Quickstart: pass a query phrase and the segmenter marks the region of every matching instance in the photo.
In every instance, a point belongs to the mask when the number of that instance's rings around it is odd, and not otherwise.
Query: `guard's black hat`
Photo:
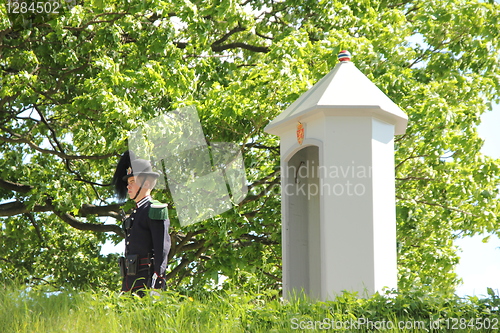
[[[143,176],[152,177],[156,180],[159,176],[159,173],[153,171],[151,164],[149,161],[142,159],[136,159],[132,151],[127,150],[120,158],[115,171],[112,182],[116,194],[119,199],[123,200],[127,198],[127,182],[129,177],[136,176]]]

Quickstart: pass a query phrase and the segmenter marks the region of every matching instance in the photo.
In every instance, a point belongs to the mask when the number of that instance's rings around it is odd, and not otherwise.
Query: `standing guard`
[[[113,179],[114,190],[120,200],[124,200],[128,197],[136,202],[136,206],[128,217],[124,221],[123,226],[125,233],[125,256],[120,258],[120,271],[123,278],[121,290],[125,292],[137,290],[139,295],[144,295],[143,288],[165,289],[165,274],[171,242],[169,234],[169,223],[167,205],[153,200],[151,196],[152,191],[160,174],[153,171],[150,161],[142,159],[136,159],[132,153],[127,151],[120,157]]]

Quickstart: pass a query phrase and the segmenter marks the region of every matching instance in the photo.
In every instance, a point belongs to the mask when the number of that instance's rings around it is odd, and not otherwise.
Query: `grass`
[[[330,302],[312,302],[304,298],[298,297],[288,302],[281,301],[274,290],[263,294],[249,294],[240,290],[193,293],[189,296],[174,292],[164,292],[157,296],[136,297],[112,292],[75,291],[67,292],[52,292],[6,287],[0,287],[0,332],[35,332],[45,333],[74,332],[138,333],[159,332],[205,333],[210,332],[224,333],[251,332],[394,332],[493,332],[500,328],[498,313],[499,298],[494,295],[487,299],[472,298],[465,300],[457,298],[445,299],[428,297],[418,294],[377,295],[369,299],[358,299],[353,295],[345,294]],[[490,329],[483,329],[486,324]]]

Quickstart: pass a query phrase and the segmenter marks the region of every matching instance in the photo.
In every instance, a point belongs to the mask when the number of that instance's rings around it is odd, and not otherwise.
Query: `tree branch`
[[[13,138],[2,136],[0,136],[0,141],[17,144],[26,144],[33,149],[42,153],[55,155],[63,159],[76,160],[93,160],[106,159],[116,155],[117,154],[113,153],[102,155],[68,155],[64,153],[52,150],[44,149],[38,146],[30,140],[26,138],[23,138],[20,134],[10,132],[7,128],[0,127],[0,129],[10,134],[17,138]]]
[[[85,223],[78,220],[74,217],[67,213],[65,213],[55,210],[51,203],[44,206],[36,205],[30,210],[25,204],[19,201],[9,203],[1,204],[0,207],[0,217],[5,216],[12,216],[22,214],[27,214],[33,212],[46,212],[50,211],[54,212],[57,216],[70,225],[75,228],[81,230],[89,230],[99,232],[113,232],[120,236],[124,236],[122,229],[117,225],[116,225]]]
[[[419,177],[411,176],[407,176],[409,177],[401,178],[395,178],[395,179],[400,181],[417,180],[432,181],[436,180],[433,178]]]
[[[410,156],[404,159],[399,163],[395,166],[395,169],[397,169],[407,161],[411,159],[426,157],[430,156],[428,155],[418,155],[414,156]]]
[[[257,268],[258,270],[270,278],[276,281],[277,282],[282,282],[282,279],[270,273],[263,270],[262,268],[258,267]]]
[[[262,34],[256,31],[256,33],[255,31],[256,35],[262,38],[270,40],[274,40],[274,39],[273,37],[269,37]]]
[[[26,213],[25,215],[30,221],[35,230],[36,233],[39,239],[42,244],[45,242],[41,232],[40,228],[35,219],[32,213]]]
[[[268,182],[268,180],[276,176],[280,171],[280,169],[277,169],[265,177],[254,182],[248,186],[248,188],[249,190],[256,186],[266,184],[273,184],[273,182]],[[279,180],[279,176],[277,179]],[[276,178],[275,179],[276,181]]]
[[[254,52],[268,53],[270,48],[266,47],[256,46],[240,42],[233,42],[235,43],[231,43],[224,45],[212,45],[212,51],[217,52],[221,52],[229,49],[233,49],[240,48],[248,50]]]
[[[121,206],[120,204],[114,204],[103,206],[99,206],[88,204],[83,204],[79,211],[79,216],[85,217],[86,216],[91,215],[104,216],[108,216],[117,219],[117,220],[121,218],[120,212]]]
[[[179,271],[185,267],[191,262],[189,259],[185,258],[183,258],[179,264],[178,266],[177,266],[173,269],[165,276],[165,280],[168,280],[174,277]]]
[[[239,25],[231,30],[221,38],[213,43],[212,45],[212,49],[215,46],[219,45],[226,41],[229,37],[236,33],[241,32],[247,30],[247,29],[243,27],[238,24]]]
[[[447,206],[442,204],[429,202],[423,200],[407,199],[400,196],[396,196],[397,199],[404,201],[413,201],[417,203],[432,206],[439,207],[444,209],[449,210],[455,211],[463,214],[475,217],[479,217],[479,216],[470,212],[468,212],[458,208],[452,207]]]
[[[245,147],[248,148],[264,149],[269,150],[274,150],[279,151],[280,149],[280,147],[278,146],[269,146],[261,144],[257,142],[251,142],[253,143],[249,143],[245,144]]]
[[[192,261],[186,258],[183,258],[180,264],[174,268],[171,272],[166,275],[165,280],[168,280],[174,277],[177,273],[188,265]],[[195,255],[195,260],[200,257],[203,252],[205,252],[208,247],[206,246],[201,246],[203,247],[199,248]]]
[[[269,182],[265,182],[263,183],[268,185],[266,188],[256,195],[247,195],[247,197],[237,205],[240,206],[240,207],[248,203],[248,202],[257,200],[262,197],[266,195],[272,190],[273,186],[277,185],[282,180],[278,177],[275,178],[275,179]],[[255,185],[253,184],[262,183],[265,179],[257,181],[249,186],[249,190]],[[269,176],[268,177],[272,176],[272,174]]]
[[[29,213],[32,212],[44,212],[51,211],[53,208],[48,205],[43,206],[39,205],[35,205],[32,209],[28,209],[28,206],[21,202],[17,200],[17,201],[0,204],[0,217],[8,217],[16,215]]]
[[[32,186],[16,183],[6,180],[0,178],[0,187],[10,191],[12,191],[23,194],[26,194],[31,191],[34,187]]]
[[[168,260],[172,259],[174,256],[180,252],[190,250],[199,247],[195,247],[191,244],[198,244],[197,240],[193,238],[195,236],[199,234],[205,233],[208,229],[200,229],[196,231],[191,231],[184,235],[179,232],[174,232],[170,234],[171,240],[171,248],[168,256]],[[186,247],[185,244],[191,240],[193,242]],[[180,240],[179,242],[176,242],[176,238]]]
[[[206,240],[202,240],[200,241],[194,242],[187,244],[183,246],[182,246],[181,250],[183,251],[187,251],[201,248],[204,245],[205,241]]]
[[[242,234],[241,237],[242,238],[251,240],[255,242],[258,242],[265,245],[274,245],[279,244],[275,241],[273,241],[267,238],[249,234]]]
[[[55,215],[56,215],[62,220],[74,228],[79,230],[99,232],[113,232],[118,235],[124,237],[124,233],[121,227],[117,225],[113,224],[103,224],[85,223],[80,221],[68,213],[61,212],[54,209],[53,211]]]
[[[27,205],[17,200],[16,201],[2,204],[0,204],[0,217],[8,217],[21,214],[27,214],[37,212],[47,212],[51,211],[64,221],[73,227],[80,230],[89,230],[97,232],[113,232],[120,236],[125,236],[120,226],[113,224],[103,224],[85,223],[80,221],[70,214],[59,211],[49,202],[45,205],[35,205],[33,208],[29,209]],[[113,205],[103,206],[83,205],[79,212],[80,216],[84,217],[88,215],[109,216],[119,220],[119,207],[118,203]]]
[[[86,29],[89,25],[92,25],[98,23],[112,23],[119,19],[119,18],[129,13],[125,12],[110,12],[108,13],[102,13],[98,15],[92,20],[87,22],[83,25],[79,27],[77,27],[65,26],[64,29],[76,31],[82,31]],[[116,17],[112,19],[108,20],[95,20],[98,18],[107,15],[115,15]]]

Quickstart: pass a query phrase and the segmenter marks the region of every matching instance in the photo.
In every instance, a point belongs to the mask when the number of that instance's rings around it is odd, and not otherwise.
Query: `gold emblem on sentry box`
[[[304,138],[304,127],[302,123],[298,122],[297,127],[297,140],[300,146],[301,145],[302,145]]]

